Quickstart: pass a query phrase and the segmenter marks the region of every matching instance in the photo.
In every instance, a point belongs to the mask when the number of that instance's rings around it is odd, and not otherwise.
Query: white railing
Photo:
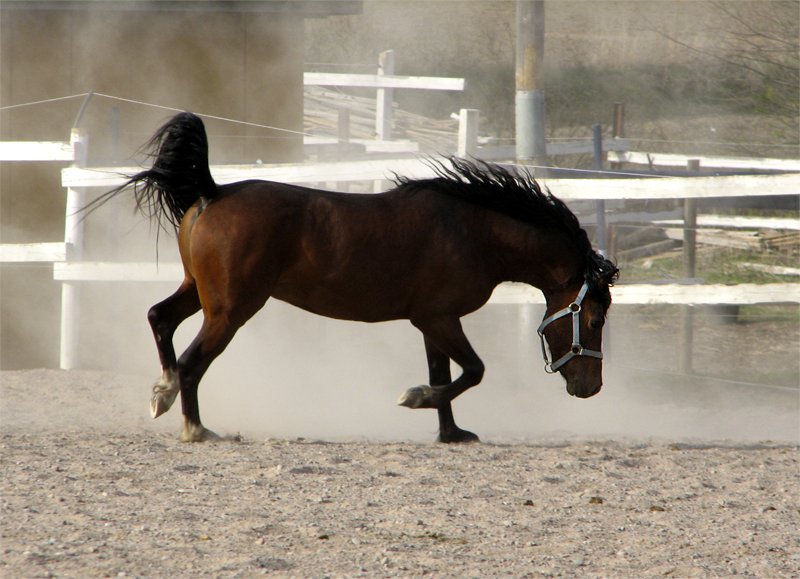
[[[0,143],[0,160],[72,162],[71,166],[62,170],[62,185],[66,190],[64,242],[0,244],[0,262],[53,262],[54,279],[62,283],[61,346],[61,368],[71,368],[77,365],[79,289],[81,283],[90,281],[157,282],[179,282],[184,274],[179,263],[138,262],[134,263],[92,262],[81,260],[83,245],[83,222],[78,211],[92,197],[91,192],[108,190],[124,182],[123,175],[138,172],[139,167],[85,168],[85,138],[78,129],[73,129],[70,142],[24,142]],[[694,199],[720,197],[800,195],[800,174],[709,177],[657,177],[622,179],[543,179],[543,183],[558,197],[565,200],[594,200]],[[211,167],[213,178],[221,184],[250,179],[309,184],[367,181],[384,182],[396,174],[414,178],[427,178],[435,173],[425,160],[395,157],[390,159],[269,165],[227,165]],[[644,284],[616,286],[613,301],[618,304],[705,304],[800,303],[800,283],[780,283],[759,285]],[[478,146],[479,111],[464,108],[459,115],[458,155],[489,159],[515,157],[512,150]],[[645,161],[650,165],[662,161],[667,164],[686,165],[687,157],[628,153],[625,139],[608,139],[602,145],[612,161],[633,163]],[[543,303],[541,294],[535,289],[515,284],[503,284],[492,296],[493,303]],[[549,146],[548,154],[590,153],[596,149],[590,140]],[[433,88],[416,86],[420,79],[400,81],[388,73],[368,81],[383,90],[399,87]],[[800,162],[758,159],[750,168],[800,170]],[[759,225],[794,230],[800,229],[798,220],[783,220],[779,223]],[[723,159],[706,158],[703,166],[747,168],[747,164],[723,165]],[[307,76],[307,82],[333,82],[329,76]],[[456,82],[445,90],[460,90]],[[375,121],[385,124],[386,114]]]

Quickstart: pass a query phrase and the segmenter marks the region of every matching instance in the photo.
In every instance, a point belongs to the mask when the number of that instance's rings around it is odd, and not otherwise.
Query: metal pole
[[[688,280],[693,280],[696,275],[696,244],[697,208],[695,199],[684,199],[683,259],[684,269],[684,277]],[[690,305],[683,305],[681,319],[681,343],[680,370],[685,373],[693,373],[693,320],[694,308]],[[690,173],[698,173],[700,164],[698,160],[689,160],[686,167]]]
[[[540,166],[547,166],[545,134],[545,101],[543,65],[544,61],[544,43],[545,23],[544,0],[517,0],[516,81],[515,113],[516,123],[516,154],[518,162]]]
[[[696,240],[697,218],[697,210],[696,199],[687,199],[684,200],[684,216],[683,249],[684,276],[689,279],[695,278],[696,273]],[[687,160],[687,168],[690,173],[696,173],[699,171],[700,161],[695,159]]]
[[[625,107],[624,103],[619,102],[614,103],[613,116],[613,122],[612,139],[622,139],[624,136],[624,127]],[[622,163],[618,162],[611,162],[609,167],[613,170],[622,170]]]

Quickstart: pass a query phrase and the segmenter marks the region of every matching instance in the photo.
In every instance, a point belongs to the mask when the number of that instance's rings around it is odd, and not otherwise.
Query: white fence
[[[565,200],[617,199],[621,200],[674,199],[743,196],[800,195],[800,174],[773,176],[702,177],[658,178],[614,180],[606,179],[549,179],[544,182],[556,195]],[[292,183],[311,183],[386,179],[395,173],[417,178],[432,176],[434,172],[426,162],[416,159],[393,159],[327,163],[242,166],[214,166],[211,170],[213,178],[220,184],[247,179],[260,179]],[[614,290],[614,302],[618,304],[715,304],[800,303],[800,283],[777,283],[773,284],[706,285],[656,284],[619,285]],[[54,265],[54,278],[63,282],[94,281],[173,281],[178,284],[184,273],[180,264],[81,262],[66,261]],[[90,169],[72,167],[62,170],[63,185],[71,189],[87,188],[104,190],[123,183],[120,172],[134,172],[136,168]],[[492,303],[544,303],[539,290],[516,284],[502,284],[492,296]],[[792,228],[800,227],[791,221]]]
[[[70,368],[77,366],[77,327],[80,283],[89,281],[160,282],[180,282],[183,270],[179,264],[89,262],[81,260],[83,244],[83,223],[77,211],[91,196],[89,192],[107,190],[122,183],[121,174],[138,172],[138,167],[86,168],[84,139],[79,130],[73,129],[70,143],[28,142],[0,143],[0,161],[35,161],[72,162],[71,166],[62,170],[62,184],[66,189],[66,222],[64,242],[0,244],[0,262],[53,262],[54,279],[62,283],[61,348],[60,366]],[[668,177],[625,179],[547,179],[543,182],[557,196],[565,200],[596,200],[693,199],[714,197],[800,195],[800,174],[760,176],[690,177]],[[261,179],[292,183],[333,183],[345,181],[383,181],[396,174],[417,178],[433,176],[433,169],[420,159],[398,158],[390,159],[305,164],[213,166],[212,175],[219,184],[248,179]],[[660,284],[618,285],[613,292],[616,304],[719,304],[800,303],[800,283],[775,284],[703,285]],[[478,111],[462,110],[458,154],[502,159],[509,151],[494,151],[477,146]],[[539,290],[516,284],[502,284],[492,296],[492,303],[544,303]],[[623,139],[612,139],[603,144],[616,161],[654,163],[662,157],[666,163],[686,164],[685,158],[624,152],[627,144]],[[800,161],[757,160],[760,167],[800,170]],[[592,151],[592,142],[564,144],[564,153],[551,149],[549,154],[560,154]],[[780,228],[800,229],[799,220],[790,220]],[[721,160],[708,158],[703,165],[720,166]],[[379,75],[370,85],[386,87]],[[309,82],[330,81],[312,77]]]

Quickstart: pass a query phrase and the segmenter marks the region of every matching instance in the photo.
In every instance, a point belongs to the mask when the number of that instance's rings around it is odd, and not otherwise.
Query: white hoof
[[[397,402],[398,405],[408,407],[414,409],[423,407],[426,403],[430,401],[433,391],[432,387],[427,385],[420,385],[409,389],[401,395]]]
[[[170,409],[176,399],[179,392],[180,388],[177,376],[174,372],[168,370],[164,370],[160,379],[152,388],[153,393],[150,400],[150,411],[152,418],[156,418]]]

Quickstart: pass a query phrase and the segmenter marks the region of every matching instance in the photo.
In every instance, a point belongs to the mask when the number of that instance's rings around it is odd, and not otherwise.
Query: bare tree
[[[718,40],[714,43],[699,46],[659,31],[661,35],[673,42],[695,52],[713,58],[719,65],[719,74],[714,75],[716,80],[722,83],[717,92],[747,109],[774,117],[782,122],[787,129],[786,138],[794,143],[798,142],[798,122],[800,118],[800,0],[774,0],[754,2],[736,2],[718,0],[710,3],[718,18],[709,26],[708,33]]]

